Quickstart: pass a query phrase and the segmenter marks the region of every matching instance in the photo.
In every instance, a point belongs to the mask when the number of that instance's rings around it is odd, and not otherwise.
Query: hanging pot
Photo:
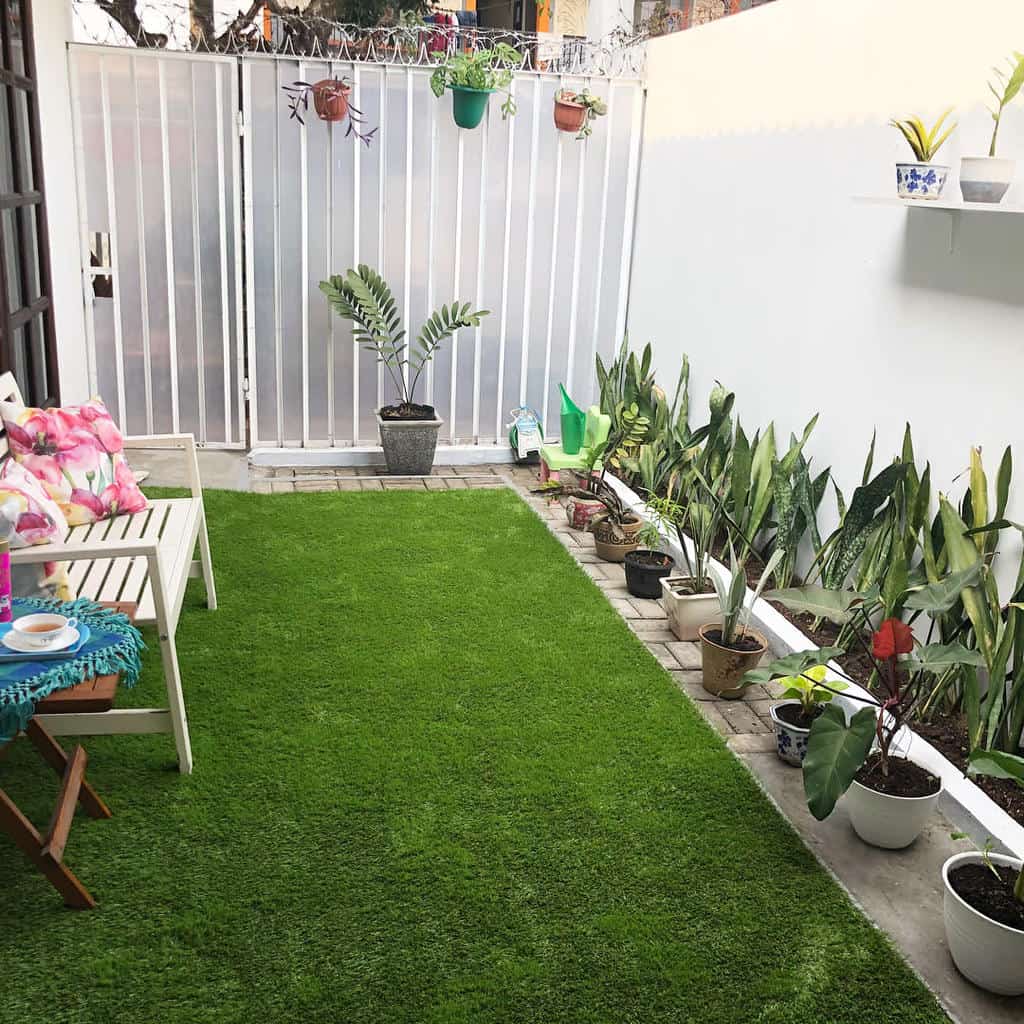
[[[458,126],[465,129],[473,129],[479,126],[487,109],[489,97],[496,89],[477,89],[451,85],[453,103],[453,118]]]
[[[321,120],[332,122],[342,121],[348,114],[351,86],[335,79],[325,79],[314,84],[312,89],[315,112]]]
[[[587,107],[581,104],[566,102],[556,96],[554,102],[554,122],[557,128],[562,131],[577,134],[583,129],[587,118]]]

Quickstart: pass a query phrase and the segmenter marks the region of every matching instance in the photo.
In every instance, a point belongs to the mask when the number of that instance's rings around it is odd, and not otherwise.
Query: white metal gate
[[[341,446],[375,441],[374,408],[393,397],[372,354],[354,348],[349,326],[330,315],[318,281],[364,261],[378,268],[391,284],[409,329],[415,332],[431,309],[456,298],[493,311],[478,330],[464,331],[438,354],[422,393],[446,421],[443,436],[454,443],[492,443],[503,438],[509,408],[523,403],[556,418],[558,381],[585,404],[594,394],[593,356],[612,351],[624,328],[642,113],[643,87],[637,78],[585,78],[526,72],[516,74],[513,89],[520,112],[503,123],[496,97],[478,131],[461,131],[452,122],[450,96],[437,101],[429,90],[430,67],[263,56],[224,57],[74,45],[72,55],[83,235],[101,255],[82,253],[86,284],[113,276],[113,298],[93,298],[91,358],[97,389],[113,395],[127,429],[190,429],[206,445]],[[290,118],[283,85],[333,75],[352,79],[352,101],[378,131],[369,149],[310,112],[304,127]],[[607,100],[609,110],[586,143],[555,130],[551,110],[557,88],[585,86]]]

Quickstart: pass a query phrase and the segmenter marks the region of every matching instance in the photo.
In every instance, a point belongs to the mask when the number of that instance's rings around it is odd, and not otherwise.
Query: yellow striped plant
[[[959,124],[955,121],[943,131],[943,126],[953,107],[945,110],[930,130],[925,125],[918,117],[891,120],[890,124],[901,132],[910,146],[918,162],[923,163],[931,163],[940,148]]]

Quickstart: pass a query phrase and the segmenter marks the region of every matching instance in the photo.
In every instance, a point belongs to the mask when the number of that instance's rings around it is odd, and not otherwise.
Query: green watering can
[[[568,395],[564,386],[560,382],[559,387],[562,396],[561,413],[561,443],[562,451],[568,455],[578,454],[583,444],[586,417],[584,411],[578,408]]]

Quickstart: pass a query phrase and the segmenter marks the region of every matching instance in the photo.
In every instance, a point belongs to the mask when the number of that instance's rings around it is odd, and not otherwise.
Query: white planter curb
[[[1024,829],[931,744],[905,727],[896,739],[896,749],[939,778],[942,783],[941,807],[955,825],[981,843],[990,837],[1003,852],[1024,860]],[[751,619],[766,637],[773,652],[782,655],[815,647],[815,643],[766,601],[760,597],[752,608]],[[605,478],[632,510],[647,520],[652,520],[644,501],[630,488],[609,473]],[[676,559],[678,571],[686,571],[682,550],[676,537],[667,537],[663,548]],[[849,714],[864,705],[844,695],[835,698]],[[729,571],[720,563],[713,560],[709,570],[726,579]],[[867,691],[852,682],[846,692],[867,697]],[[754,594],[748,587],[745,602],[749,608]],[[840,667],[832,663],[829,667],[838,672]]]

